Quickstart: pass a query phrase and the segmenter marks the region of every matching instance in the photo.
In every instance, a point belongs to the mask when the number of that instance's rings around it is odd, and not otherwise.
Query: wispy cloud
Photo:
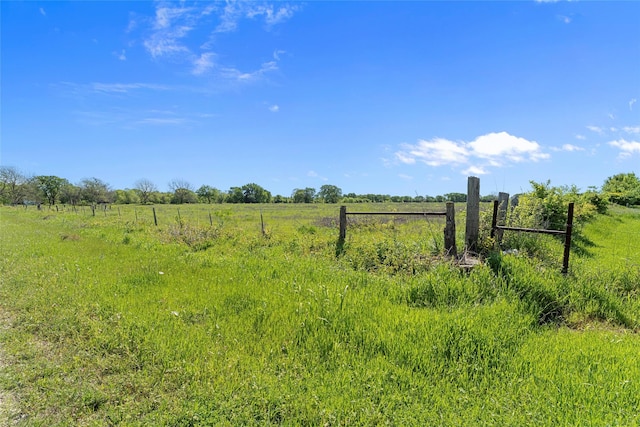
[[[626,133],[631,134],[640,134],[640,126],[625,126],[627,127],[623,127],[623,129]]]
[[[283,3],[259,3],[229,0],[225,3],[178,3],[163,1],[157,3],[154,16],[142,20],[138,15],[129,19],[128,33],[144,23],[147,31],[143,36],[142,44],[150,55],[157,60],[167,58],[175,62],[188,64],[191,68],[191,74],[199,76],[210,76],[242,82],[254,81],[262,77],[268,72],[278,69],[277,64],[283,51],[277,50],[273,52],[273,61],[261,63],[257,69],[247,71],[217,62],[217,56],[214,50],[218,41],[216,34],[237,31],[242,20],[263,20],[266,30],[291,18],[300,9],[300,5]]]
[[[560,147],[551,147],[551,150],[556,151],[574,152],[579,151],[584,151],[586,150],[582,147],[577,146],[572,144],[565,144]]]
[[[634,141],[627,141],[623,139],[618,139],[620,140],[610,141],[608,144],[613,147],[618,148],[620,151],[619,158],[622,159],[629,157],[636,153],[640,154],[640,142]]]
[[[268,107],[269,111],[275,113],[279,112],[280,107],[276,104],[275,104]]]
[[[484,168],[476,166],[470,166],[470,167],[460,172],[464,175],[473,175],[471,176],[483,175],[488,174],[487,170]]]
[[[415,179],[412,176],[404,174],[398,174],[398,177],[404,180],[405,180],[409,181]]]
[[[311,170],[307,172],[307,176],[313,178],[317,178],[323,181],[328,181],[328,178],[321,176],[316,172],[313,170]]]
[[[576,134],[575,137],[576,139],[581,140],[586,140],[586,136],[585,136],[581,134]]]
[[[214,117],[215,115],[208,113],[202,113],[184,112],[169,110],[146,109],[140,110],[125,108],[113,108],[106,110],[89,110],[75,111],[74,113],[79,123],[90,126],[114,126],[126,129],[153,126],[173,126],[196,125],[201,122],[206,118]]]
[[[215,59],[216,55],[212,52],[208,52],[202,54],[193,61],[193,67],[192,74],[197,75],[201,75],[207,73],[215,67]]]
[[[597,126],[589,125],[585,127],[591,131],[601,135],[605,133],[604,132],[603,128]]]
[[[46,11],[41,7],[40,6],[39,11],[42,16],[46,16]]]
[[[430,140],[421,140],[416,144],[401,144],[399,151],[395,152],[395,159],[401,163],[414,164],[418,162],[433,166],[449,165],[454,167],[467,166],[462,172],[472,172],[476,174],[488,174],[488,167],[499,167],[514,163],[533,162],[548,158],[548,154],[543,152],[541,147],[537,142],[514,136],[504,132],[484,134],[469,142],[459,141],[453,141],[441,138],[437,138]]]

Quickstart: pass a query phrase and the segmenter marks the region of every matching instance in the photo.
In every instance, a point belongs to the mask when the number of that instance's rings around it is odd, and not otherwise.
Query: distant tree
[[[139,180],[135,184],[135,190],[137,191],[140,201],[140,203],[145,204],[149,203],[152,193],[157,192],[158,190],[155,184],[149,180],[144,178]]]
[[[608,197],[611,202],[623,205],[636,205],[640,204],[640,179],[633,173],[621,173],[608,178],[602,186],[602,192]]]
[[[173,179],[169,184],[169,189],[173,192],[173,196],[170,203],[176,204],[197,203],[197,196],[195,193],[191,184],[184,180],[178,179]]]
[[[281,195],[277,195],[273,197],[273,203],[286,203],[288,202],[288,198]]]
[[[66,179],[55,176],[36,176],[33,180],[36,187],[44,199],[51,206],[55,204],[62,189],[65,185],[69,184]]]
[[[122,190],[115,190],[115,203],[120,204],[136,204],[140,202],[139,192],[135,189],[126,189]]]
[[[20,204],[24,202],[29,191],[28,187],[29,183],[29,179],[15,168],[6,166],[0,166],[0,199],[3,203],[16,204]]]
[[[82,199],[82,192],[80,187],[67,182],[60,190],[59,197],[61,203],[66,204],[76,205],[80,203]]]
[[[338,203],[342,197],[342,191],[338,186],[325,184],[320,187],[320,191],[318,193],[318,197],[322,199],[326,203]]]
[[[292,194],[292,198],[294,203],[312,203],[314,199],[317,191],[313,188],[308,187],[304,189],[294,189]]]
[[[244,203],[267,203],[271,202],[271,193],[260,186],[254,183],[250,183],[242,186],[243,198]]]
[[[448,193],[443,195],[446,199],[446,201],[450,201],[458,203],[459,202],[466,202],[467,200],[467,195],[463,193]]]
[[[106,203],[112,202],[115,197],[108,184],[97,178],[89,178],[82,181],[79,186],[81,190],[81,196],[83,200],[91,204]]]
[[[200,201],[204,203],[222,203],[223,199],[221,191],[216,188],[206,185],[202,185],[196,192]]]
[[[244,201],[244,196],[243,191],[241,187],[231,187],[228,192],[227,195],[226,201],[230,203],[243,203]]]

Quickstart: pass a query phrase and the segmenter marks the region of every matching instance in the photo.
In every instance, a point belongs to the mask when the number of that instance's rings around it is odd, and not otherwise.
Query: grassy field
[[[115,206],[109,211],[40,211],[1,207],[0,299],[0,342],[5,363],[0,363],[0,389],[15,403],[5,410],[1,422],[33,426],[76,425],[448,425],[640,425],[640,298],[640,211],[620,208],[583,226],[573,249],[569,276],[560,275],[562,242],[549,236],[505,238],[507,242],[521,245],[519,255],[494,254],[469,273],[442,258],[442,219],[360,218],[349,226],[343,254],[336,256],[338,206],[318,205],[234,205],[158,206],[156,228],[151,207]],[[348,209],[406,211],[406,205],[352,205]],[[464,231],[463,211],[458,216],[458,234]]]

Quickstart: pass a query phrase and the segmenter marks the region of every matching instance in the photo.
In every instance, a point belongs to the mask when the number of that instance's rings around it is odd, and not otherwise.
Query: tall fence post
[[[565,234],[565,244],[564,249],[563,264],[562,273],[566,275],[568,273],[571,242],[572,232],[572,228],[574,209],[574,202],[570,202],[568,208],[567,221],[566,225]]]
[[[452,257],[457,257],[456,239],[455,218],[455,206],[453,202],[446,202],[446,223],[444,231],[444,240],[445,250],[446,254]]]
[[[497,222],[498,214],[499,202],[498,200],[494,200],[493,205],[492,220],[490,237],[493,238],[491,239],[495,238],[497,230]]]
[[[473,252],[477,252],[477,246],[479,234],[479,211],[480,189],[480,180],[476,177],[469,177],[468,180],[467,205],[466,219],[465,242],[466,250]]]
[[[336,247],[336,257],[341,256],[344,252],[344,246],[346,237],[347,217],[347,213],[346,206],[340,206],[339,223],[339,236]]]
[[[343,205],[343,206],[340,207],[339,228],[339,243],[340,243],[344,244],[345,238],[346,240],[347,217],[347,207]]]
[[[157,226],[158,225],[157,220],[156,212],[155,207],[152,208],[153,212],[155,226]]]
[[[497,220],[500,224],[504,224],[506,220],[507,210],[509,202],[509,193],[499,192],[498,197],[498,211]],[[503,230],[498,229],[496,232],[496,240],[498,244],[501,244],[503,236]]]

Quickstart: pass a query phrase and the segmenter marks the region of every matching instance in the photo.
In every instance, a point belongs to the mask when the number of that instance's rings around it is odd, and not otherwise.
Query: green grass
[[[636,364],[640,324],[638,242],[623,239],[640,231],[640,213],[636,210],[616,211],[583,227],[584,240],[577,243],[568,277],[559,274],[562,246],[556,239],[541,239],[550,254],[547,258],[493,254],[486,264],[466,274],[442,257],[442,220],[364,219],[349,227],[343,255],[336,257],[338,207],[330,205],[197,206],[173,206],[157,207],[159,227],[154,226],[150,207],[123,206],[104,212],[56,212],[1,208],[0,311],[10,318],[11,328],[0,331],[7,366],[0,371],[0,387],[14,395],[19,405],[8,417],[23,425],[518,425],[637,425],[640,421],[640,365]],[[403,205],[352,206],[348,208],[402,210]],[[465,223],[459,215],[458,234]],[[261,211],[266,229],[262,234]]]

